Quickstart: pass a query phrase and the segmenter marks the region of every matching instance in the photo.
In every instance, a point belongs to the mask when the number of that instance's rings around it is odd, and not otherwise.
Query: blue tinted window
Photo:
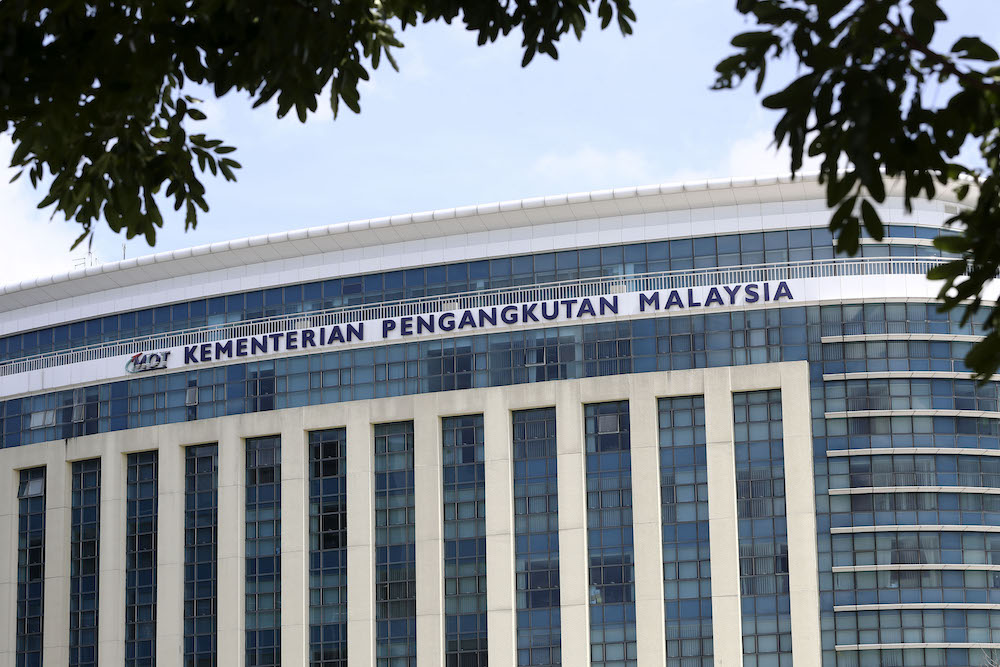
[[[486,528],[485,523],[486,501],[483,415],[471,415],[442,419],[442,453],[445,609],[445,667],[483,667],[487,666]]]
[[[513,467],[515,566],[517,629],[517,662],[519,666],[538,665],[542,666],[561,665],[561,633],[560,610],[557,455],[555,410],[550,408],[514,412],[513,417]]]
[[[96,666],[98,662],[98,611],[100,522],[101,471],[100,458],[72,463],[71,530],[70,539],[70,629],[69,664],[73,667]]]
[[[280,665],[281,591],[280,543],[281,527],[281,442],[278,436],[246,439],[246,483],[245,576],[246,632],[245,641],[246,665],[256,667],[276,667]]]
[[[310,666],[315,667],[347,667],[347,592],[348,586],[347,561],[346,428],[310,432],[309,437],[310,493]]]
[[[412,421],[376,425],[374,430],[375,500],[375,592],[376,614],[376,654],[378,667],[416,667],[416,629],[414,483],[413,451],[414,435]]]
[[[158,455],[156,451],[128,454],[126,519],[125,656],[126,667],[138,667],[155,663],[156,614],[158,495]]]
[[[735,456],[744,665],[771,664],[791,667],[792,661],[790,603],[788,583],[788,546],[785,502],[781,394],[779,390],[733,393],[735,429]]]
[[[185,512],[184,609],[184,653],[186,665],[215,665],[217,660],[218,530],[218,446],[213,444],[186,447],[185,455]]]
[[[633,537],[629,406],[627,401],[586,405],[585,418],[587,505],[591,664],[612,667],[633,667],[637,664],[636,643],[634,553]]]

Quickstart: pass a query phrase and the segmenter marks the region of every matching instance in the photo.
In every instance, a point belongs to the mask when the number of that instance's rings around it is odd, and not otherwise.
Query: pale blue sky
[[[397,52],[399,74],[384,64],[363,89],[360,116],[346,110],[333,122],[326,101],[304,126],[293,115],[278,121],[271,106],[252,111],[245,97],[233,94],[204,104],[210,120],[192,125],[239,148],[234,157],[243,164],[237,184],[206,176],[211,212],[202,215],[198,229],[184,234],[182,217],[170,218],[153,251],[141,239],[127,243],[127,257],[253,235],[371,217],[550,194],[697,178],[761,175],[787,171],[787,161],[767,148],[776,116],[761,109],[749,86],[734,92],[710,92],[715,62],[730,52],[729,38],[747,27],[731,0],[635,0],[636,34],[624,39],[615,28],[600,32],[594,22],[579,44],[571,37],[562,43],[558,62],[538,56],[527,69],[520,68],[521,48],[518,34],[484,48],[456,25],[428,24],[401,33],[405,48]],[[77,227],[32,209],[41,196],[22,179],[10,186],[0,177],[0,230],[6,239],[0,267],[0,284],[68,270],[84,251],[68,252]],[[1000,8],[994,1],[946,2],[950,16],[945,47],[959,34],[978,34],[997,45]],[[102,226],[93,244],[100,261],[121,260],[123,239]],[[8,162],[10,138],[0,134],[0,161]],[[775,84],[792,74],[787,67],[773,72]]]

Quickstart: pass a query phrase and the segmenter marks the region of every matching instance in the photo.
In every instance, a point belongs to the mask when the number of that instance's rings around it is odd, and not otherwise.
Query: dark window
[[[347,576],[346,491],[346,429],[339,428],[310,432],[309,437],[310,493],[310,667],[347,667],[347,602],[348,580]]]
[[[101,459],[92,459],[72,463],[72,484],[70,554],[70,630],[69,663],[71,667],[97,666],[98,662],[98,610],[101,473]]]
[[[139,667],[155,664],[157,539],[158,508],[157,481],[158,456],[156,451],[128,454],[126,525],[126,614],[125,661],[126,667]]]

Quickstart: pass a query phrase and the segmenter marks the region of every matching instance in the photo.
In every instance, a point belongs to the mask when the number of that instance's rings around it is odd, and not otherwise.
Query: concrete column
[[[245,446],[237,430],[237,421],[225,420],[219,435],[218,450],[218,491],[217,570],[218,576],[217,627],[218,655],[234,667],[242,667],[245,659],[245,492],[244,486],[245,472]]]
[[[70,580],[71,480],[70,464],[65,461],[65,447],[50,446],[46,454],[46,493],[45,541],[43,644],[43,661],[47,664],[68,664]]]
[[[181,664],[183,660],[184,561],[185,449],[179,443],[167,442],[158,449],[158,489],[157,574],[156,660],[159,665]]]
[[[487,568],[487,619],[489,663],[497,665],[515,665],[517,647],[514,530],[513,478],[512,463],[512,418],[505,392],[492,389],[484,405],[486,500]]]
[[[16,631],[16,600],[18,529],[18,503],[17,499],[18,481],[18,471],[12,468],[8,457],[0,466],[0,539],[7,547],[0,550],[0,664],[15,665]]]
[[[347,555],[349,576],[348,597],[348,653],[352,667],[372,667],[375,663],[374,547],[373,460],[373,436],[368,404],[356,403],[349,406],[347,422]]]
[[[635,573],[637,656],[640,664],[665,664],[665,635],[662,538],[660,507],[659,446],[657,398],[647,387],[630,387],[629,401],[630,419],[633,529],[635,553]]]
[[[789,579],[793,658],[800,664],[821,664],[821,636],[819,610],[818,562],[812,439],[808,367],[806,361],[793,364],[783,364],[781,368],[781,389],[786,500],[789,555]]]
[[[444,609],[442,452],[441,422],[437,411],[416,411],[414,418],[415,558],[417,576],[416,584],[417,662],[422,666],[443,666],[445,646]]]
[[[713,627],[715,664],[719,667],[742,667],[742,632],[739,578],[738,531],[737,515],[733,415],[730,370],[726,368],[705,370],[705,392],[706,445],[711,563]]]
[[[102,458],[99,561],[99,607],[98,628],[99,656],[102,664],[119,665],[124,664],[125,620],[125,495],[127,471],[125,453],[131,433],[123,431],[112,434],[108,439]]]
[[[309,598],[309,545],[308,466],[308,439],[299,419],[285,419],[282,424],[281,439],[281,547],[281,663],[288,665],[308,665],[309,618],[308,614]]]
[[[584,667],[590,664],[589,587],[587,546],[586,483],[586,463],[583,408],[577,386],[568,384],[556,387],[556,423],[559,514],[560,578],[562,645],[562,664]]]

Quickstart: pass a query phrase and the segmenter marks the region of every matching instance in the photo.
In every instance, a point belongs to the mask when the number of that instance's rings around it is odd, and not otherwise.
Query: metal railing
[[[117,341],[95,343],[58,351],[33,355],[0,364],[0,377],[58,366],[189,345],[303,329],[447,311],[635,292],[754,283],[810,278],[923,274],[947,260],[932,258],[856,258],[819,260],[670,271],[620,276],[606,276],[551,283],[499,288],[415,298],[375,304],[356,305],[228,323],[202,326],[178,331],[150,334]]]

